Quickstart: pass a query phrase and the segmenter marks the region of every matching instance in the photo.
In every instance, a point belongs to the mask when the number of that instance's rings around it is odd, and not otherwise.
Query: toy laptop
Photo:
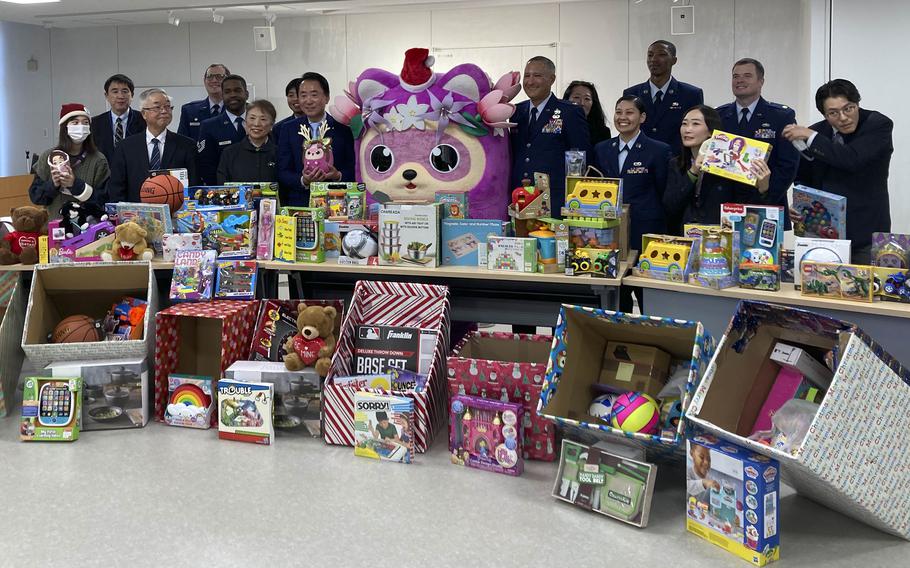
[[[163,420],[169,425],[203,429],[208,429],[213,408],[212,378],[204,376],[170,374],[168,378],[168,402]]]
[[[846,239],[846,197],[797,184],[793,188],[792,209],[799,213],[799,221],[793,224],[794,235],[798,237],[811,237],[829,239]]]
[[[24,385],[20,429],[20,440],[25,441],[74,441],[78,439],[81,422],[82,388],[82,379],[78,377],[26,377]]]
[[[466,395],[456,395],[451,398],[449,419],[450,427],[449,448],[453,464],[516,476],[521,475],[523,468],[523,450],[522,429],[524,409],[520,403],[506,402]]]
[[[270,383],[261,383],[223,379],[218,381],[218,404],[219,414],[218,427],[220,439],[248,442],[265,445],[271,445],[275,438],[273,419],[274,403],[273,405],[274,386]]]
[[[771,150],[771,145],[767,143],[718,130],[715,130],[707,143],[707,152],[701,168],[703,171],[749,185],[755,186],[757,182],[755,175],[751,172],[752,164],[755,160],[767,160]]]
[[[366,392],[355,392],[354,397],[354,453],[358,456],[403,463],[411,463],[413,458],[414,438],[413,426],[414,410],[414,400],[409,398]]]

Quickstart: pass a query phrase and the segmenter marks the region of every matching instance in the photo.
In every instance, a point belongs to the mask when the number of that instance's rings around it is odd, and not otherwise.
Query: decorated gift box
[[[274,393],[272,384],[228,379],[220,379],[217,384],[218,432],[220,439],[240,441],[264,445],[273,445],[275,435],[273,422],[274,406]]]
[[[799,219],[793,225],[794,235],[798,237],[810,237],[826,239],[846,239],[846,197],[797,184],[793,187],[791,208],[798,213]]]
[[[516,476],[521,475],[523,467],[522,415],[525,409],[521,404],[500,401],[465,395],[452,396],[449,406],[449,449],[454,464]]]
[[[379,265],[403,265],[434,267],[439,266],[439,230],[442,206],[438,204],[407,204],[389,203],[382,206],[379,212]]]
[[[473,266],[487,267],[487,242],[488,236],[508,236],[509,223],[496,219],[476,219],[444,218],[441,222],[441,239],[440,248],[442,252],[441,265]]]
[[[74,441],[78,439],[81,426],[82,380],[78,377],[25,377],[23,387],[23,396],[20,426],[20,440],[25,441]]]
[[[752,186],[756,186],[756,178],[751,170],[753,161],[761,159],[767,162],[771,149],[771,145],[765,142],[721,131],[716,129],[709,140],[701,170],[706,172]]]

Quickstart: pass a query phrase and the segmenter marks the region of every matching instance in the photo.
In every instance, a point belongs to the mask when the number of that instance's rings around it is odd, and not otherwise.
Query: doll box
[[[356,330],[364,324],[409,327],[436,330],[437,338],[432,367],[424,390],[420,392],[404,391],[391,391],[394,396],[405,396],[414,400],[414,421],[415,451],[424,452],[430,446],[441,424],[445,422],[446,403],[445,374],[445,357],[449,350],[450,304],[448,286],[370,281],[358,281],[340,333],[331,368],[325,382],[323,394],[323,438],[327,444],[352,446],[354,442],[354,387],[333,384],[333,377],[352,376],[351,362],[354,349]]]
[[[82,431],[133,428],[141,428],[148,422],[150,413],[150,385],[149,370],[146,359],[136,359],[92,361],[81,361],[49,364],[45,370],[53,377],[81,377],[83,394],[81,427]]]
[[[525,410],[521,404],[482,398],[468,395],[457,395],[452,397],[449,407],[449,450],[454,464],[518,477],[523,471],[523,441],[522,416]]]
[[[155,314],[158,308],[158,289],[153,270],[148,262],[119,262],[110,264],[35,265],[33,272],[31,287],[21,339],[22,350],[35,366],[41,368],[53,362],[107,359],[141,359],[154,352]],[[81,314],[100,319],[110,310],[111,306],[126,295],[146,301],[148,306],[143,323],[143,338],[135,340],[53,344],[47,342],[48,336],[64,317]]]
[[[540,396],[541,386],[545,377],[552,339],[550,336],[517,334],[498,332],[474,331],[458,343],[447,360],[448,376],[448,388],[450,396],[468,395],[501,400],[522,404],[525,409],[522,419],[525,458],[552,462],[556,457],[554,424],[538,415],[536,411]]]
[[[793,188],[791,208],[799,214],[800,220],[793,224],[794,235],[798,237],[811,237],[825,239],[846,239],[846,197],[797,184]]]
[[[487,250],[486,246],[488,236],[506,236],[508,232],[508,223],[497,219],[472,219],[446,218],[441,221],[441,239],[440,248],[442,252],[441,265],[473,266],[487,267]]]
[[[910,539],[910,494],[906,491],[907,477],[895,473],[910,471],[910,453],[896,450],[889,440],[900,440],[910,428],[910,372],[853,323],[795,308],[744,300],[739,305],[694,396],[686,415],[690,423],[721,438],[780,461],[791,485],[804,496],[874,527],[905,539]],[[821,361],[827,351],[834,349],[836,362],[834,376],[801,446],[789,453],[746,439],[773,382],[777,365],[768,358],[778,340],[806,349]]]
[[[687,441],[687,507],[686,526],[688,531],[758,566],[764,566],[779,559],[779,536],[780,465],[778,461],[744,448],[724,442],[709,434],[699,434]]]
[[[217,382],[218,435],[220,439],[246,442],[264,445],[273,445],[275,436],[273,419],[274,411],[273,384],[223,379]]]
[[[442,204],[409,204],[389,203],[383,205],[379,212],[379,265],[402,265],[422,267],[438,267],[440,260],[439,232]]]

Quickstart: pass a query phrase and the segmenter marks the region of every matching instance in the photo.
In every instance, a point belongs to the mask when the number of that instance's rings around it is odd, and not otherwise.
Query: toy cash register
[[[20,436],[23,441],[72,441],[77,439],[80,427],[82,396],[82,379],[77,377],[73,378],[47,377],[30,377],[25,379],[20,431]]]

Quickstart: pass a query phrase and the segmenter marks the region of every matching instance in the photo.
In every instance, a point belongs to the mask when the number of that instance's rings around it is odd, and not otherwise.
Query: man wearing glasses
[[[181,107],[181,114],[177,133],[197,141],[200,126],[202,121],[218,115],[224,111],[222,92],[222,82],[231,72],[221,63],[214,63],[209,65],[204,74],[204,86],[208,96],[204,99],[187,103]]]
[[[821,86],[816,93],[816,106],[826,119],[811,126],[789,125],[783,129],[783,136],[801,151],[802,158],[796,181],[801,184],[847,197],[847,238],[851,240],[852,254],[851,261],[855,264],[869,264],[871,259],[871,238],[873,232],[889,232],[891,227],[889,196],[887,183],[893,146],[892,137],[893,121],[879,112],[859,108],[860,95],[855,85],[846,79],[835,79]]]
[[[139,94],[140,108],[147,125],[145,132],[126,138],[115,150],[111,168],[111,176],[107,188],[107,202],[127,201],[132,202],[140,202],[140,186],[149,176],[150,171],[186,168],[190,185],[196,185],[198,181],[196,174],[196,143],[192,140],[167,129],[173,119],[173,107],[170,98],[163,89],[151,88]]]

